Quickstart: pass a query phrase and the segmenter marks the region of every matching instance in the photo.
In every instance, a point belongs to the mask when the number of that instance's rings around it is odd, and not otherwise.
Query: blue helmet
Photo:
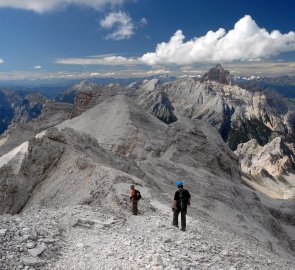
[[[178,180],[175,182],[177,187],[182,186],[183,186],[183,182],[179,180]]]

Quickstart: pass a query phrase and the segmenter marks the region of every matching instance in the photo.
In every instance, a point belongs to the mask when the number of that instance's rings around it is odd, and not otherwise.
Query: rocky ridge
[[[199,120],[188,120],[178,121],[168,126],[156,118],[146,113],[130,99],[124,96],[115,96],[85,112],[78,117],[61,123],[57,129],[51,129],[31,139],[25,155],[20,156],[14,153],[14,157],[8,159],[5,155],[1,157],[1,173],[0,208],[3,213],[16,213],[37,205],[60,208],[80,204],[89,204],[95,207],[103,207],[107,205],[109,209],[118,212],[128,204],[127,199],[119,190],[126,189],[130,183],[137,183],[152,190],[154,198],[162,197],[163,201],[168,205],[174,190],[174,179],[184,179],[192,194],[197,198],[198,204],[193,210],[199,213],[205,213],[219,222],[226,223],[235,230],[264,241],[270,241],[276,246],[292,247],[292,238],[260,202],[256,194],[241,184],[237,158],[224,143],[213,127]],[[21,166],[15,171],[16,159]]]
[[[226,145],[213,127],[198,119],[188,119],[181,115],[176,122],[168,125],[149,114],[128,97],[121,95],[108,98],[96,105],[96,100],[77,117],[72,119],[72,105],[51,103],[39,124],[46,120],[44,125],[34,129],[28,142],[22,147],[15,149],[0,157],[0,212],[15,214],[20,220],[14,221],[7,215],[1,215],[0,221],[3,237],[7,251],[0,260],[3,266],[14,269],[67,269],[71,267],[82,269],[130,268],[130,262],[135,260],[141,269],[216,269],[216,265],[226,269],[278,269],[292,269],[294,259],[290,252],[294,245],[292,213],[293,205],[291,201],[289,206],[284,208],[284,215],[279,205],[275,207],[275,202],[242,185],[237,158]],[[170,227],[170,203],[173,196],[175,179],[184,179],[196,203],[191,205],[188,231],[184,238],[181,232]],[[28,215],[33,215],[39,225],[38,211],[53,217],[54,222],[39,226],[47,226],[49,238],[59,228],[55,243],[48,247],[42,236],[37,236],[35,246],[24,239],[21,243],[22,249],[16,251],[14,247],[23,225],[18,225]],[[128,196],[130,183],[136,184],[142,192],[143,198],[140,207],[142,215],[130,218]],[[157,81],[147,81],[150,91],[159,86]],[[10,233],[7,223],[15,223]],[[184,251],[180,254],[178,246],[184,246]],[[137,94],[131,91],[131,97],[139,98]],[[178,111],[172,100],[173,110]],[[121,255],[123,249],[127,255]],[[56,128],[47,129],[57,124]],[[14,259],[8,256],[13,253]]]
[[[186,117],[192,119],[201,119],[206,121],[217,128],[223,139],[227,142],[231,149],[235,150],[238,144],[246,142],[252,139],[256,139],[260,144],[264,145],[279,135],[284,137],[289,140],[293,140],[294,120],[294,104],[287,99],[272,91],[251,91],[230,83],[228,73],[219,64],[206,74],[201,81],[196,80],[189,78],[166,83],[148,82],[143,83],[138,93],[137,101],[148,111],[156,115],[160,113],[155,109],[161,106],[156,106],[160,94],[165,95],[166,99],[164,106],[170,102],[172,110],[169,111],[171,119]]]

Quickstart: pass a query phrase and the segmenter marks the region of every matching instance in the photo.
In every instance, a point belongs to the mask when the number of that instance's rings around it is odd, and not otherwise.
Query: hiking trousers
[[[138,213],[138,201],[136,200],[132,200],[132,204],[131,207],[132,213],[133,215],[137,215]]]
[[[186,207],[185,209],[180,209],[178,208],[173,211],[173,226],[177,226],[178,228],[178,217],[181,212],[181,229],[185,230],[186,226],[186,215],[187,211]]]

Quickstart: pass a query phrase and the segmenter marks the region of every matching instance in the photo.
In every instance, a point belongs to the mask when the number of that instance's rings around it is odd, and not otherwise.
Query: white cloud
[[[34,69],[42,69],[42,66],[40,65],[36,65],[38,66],[34,66]]]
[[[128,39],[134,34],[134,28],[135,28],[131,18],[129,15],[123,12],[119,11],[120,12],[112,12],[110,13],[102,20],[100,22],[101,27],[108,30],[112,30],[113,32],[107,35],[106,38],[107,39],[119,40]]]
[[[110,77],[115,75],[115,73],[113,72],[106,73],[92,72],[94,73],[90,73],[90,77]]]
[[[250,16],[246,15],[237,22],[232,30],[227,32],[222,27],[216,31],[210,31],[204,36],[194,38],[185,42],[185,37],[180,29],[176,32],[167,43],[163,42],[157,45],[156,51],[144,54],[139,60],[149,65],[165,64],[164,65],[170,64],[187,65],[195,63],[214,62],[247,61],[252,61],[264,59],[277,55],[283,52],[295,51],[295,33],[292,31],[286,34],[281,34],[277,29],[269,33],[266,29],[260,28]]]
[[[69,5],[74,5],[90,7],[96,9],[100,9],[107,5],[114,5],[123,3],[126,0],[0,0],[0,8],[14,8],[35,11],[33,12],[40,13],[49,12],[61,9]]]
[[[143,17],[140,21],[140,26],[143,26],[141,27],[148,25],[148,23],[147,19]]]
[[[126,66],[135,65],[140,63],[139,61],[133,58],[127,58],[120,56],[115,56],[99,57],[91,56],[93,57],[85,58],[61,58],[56,60],[55,63],[59,64],[72,65],[109,65],[113,66],[118,65],[122,65]]]
[[[150,75],[166,74],[168,74],[171,72],[168,70],[160,69],[162,70],[153,70],[147,71],[147,74]]]
[[[4,61],[1,57],[0,59],[0,64],[3,64],[4,62]]]

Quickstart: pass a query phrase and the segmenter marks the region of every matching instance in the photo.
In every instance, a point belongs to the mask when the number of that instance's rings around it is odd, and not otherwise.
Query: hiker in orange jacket
[[[135,189],[135,186],[133,185],[130,186],[131,192],[130,201],[132,204],[131,208],[132,212],[133,215],[137,215],[138,213],[138,201],[141,197],[141,195],[139,191]]]

